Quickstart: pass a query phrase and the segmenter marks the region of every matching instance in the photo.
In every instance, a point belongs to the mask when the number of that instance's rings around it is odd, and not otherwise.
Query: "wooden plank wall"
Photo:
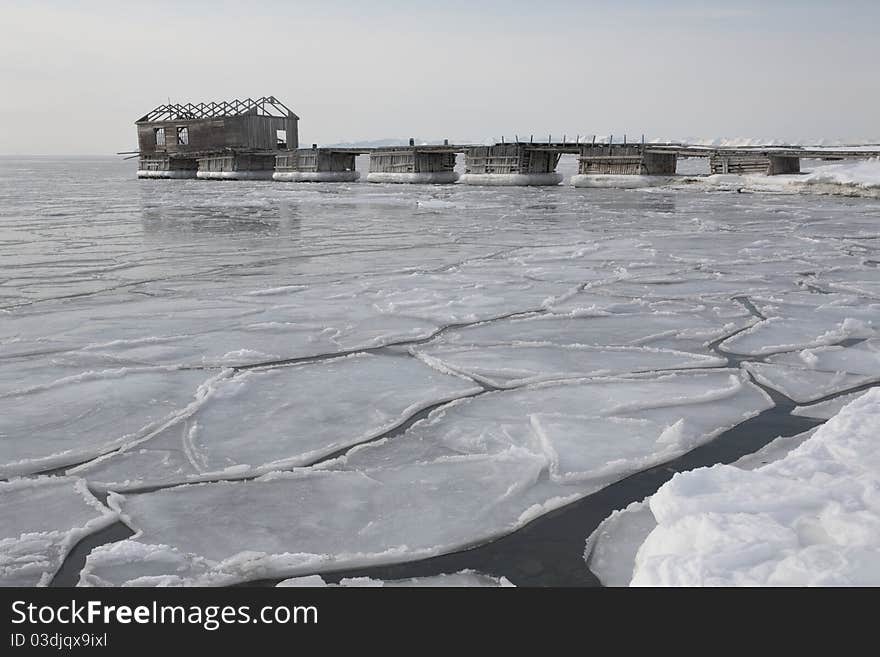
[[[275,156],[262,154],[226,154],[224,155],[215,155],[198,158],[198,167],[199,171],[221,172],[242,171],[262,171],[275,169]]]
[[[752,173],[763,174],[768,174],[770,169],[770,158],[761,154],[736,154],[732,155],[712,155],[710,158],[710,172],[713,174],[748,174]]]
[[[677,166],[677,155],[673,153],[656,153],[648,150],[643,153],[643,162],[642,173],[645,175],[675,175]]]
[[[253,115],[243,115],[223,118],[157,122],[138,125],[138,142],[140,153],[168,153],[205,151],[214,149],[233,148],[264,150],[277,150],[277,130],[287,130],[287,148],[292,149],[298,147],[298,119],[291,117],[272,117]],[[177,127],[187,127],[190,141],[187,145],[177,144]],[[164,146],[156,146],[155,128],[165,128],[166,142]]]
[[[342,171],[355,171],[355,154],[327,151],[318,149],[317,171],[339,172]]]
[[[768,175],[795,174],[801,172],[800,157],[769,156],[769,166]]]
[[[388,151],[374,152],[370,153],[369,172],[411,173],[415,172],[415,152],[412,150],[401,150],[397,151]]]
[[[436,153],[428,152],[417,152],[415,154],[415,172],[426,173],[453,171],[455,164],[455,153],[441,152]]]
[[[677,164],[677,156],[673,153],[654,153],[640,144],[632,145],[617,144],[613,145],[590,145],[582,146],[578,173],[588,175],[674,175]]]
[[[156,156],[148,156],[139,158],[139,169],[150,171],[168,171],[195,170],[199,167],[196,159],[184,158],[175,158]]]
[[[502,174],[512,174],[524,172],[527,165],[524,161],[524,147],[520,144],[497,144],[493,146],[483,146],[466,149],[465,169],[466,173],[483,174],[497,173]]]

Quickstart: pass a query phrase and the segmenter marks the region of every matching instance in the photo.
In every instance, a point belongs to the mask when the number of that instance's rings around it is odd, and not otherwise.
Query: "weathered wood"
[[[455,153],[448,149],[427,149],[423,147],[416,147],[412,148],[400,148],[392,150],[375,150],[370,153],[370,163],[369,172],[374,173],[426,173],[449,172],[453,171],[455,164]]]
[[[674,175],[677,163],[677,156],[673,153],[657,153],[641,144],[612,144],[604,145],[585,144],[581,149],[578,174],[583,175]]]
[[[229,149],[244,151],[279,151],[278,132],[284,131],[284,148],[296,148],[298,144],[298,117],[272,96],[254,100],[252,99],[180,105],[162,105],[137,121],[139,153],[144,154],[191,154],[222,151]],[[156,136],[160,132],[164,134],[164,143],[160,143]],[[188,137],[184,140],[177,137],[182,134]]]

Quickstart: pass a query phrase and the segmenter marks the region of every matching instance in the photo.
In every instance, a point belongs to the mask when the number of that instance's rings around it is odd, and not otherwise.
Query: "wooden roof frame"
[[[248,98],[242,100],[236,99],[225,101],[179,104],[170,104],[160,105],[139,119],[135,123],[145,123],[186,120],[210,119],[239,116],[249,114],[282,118],[291,118],[298,119],[300,118],[274,96],[267,96],[256,99]]]

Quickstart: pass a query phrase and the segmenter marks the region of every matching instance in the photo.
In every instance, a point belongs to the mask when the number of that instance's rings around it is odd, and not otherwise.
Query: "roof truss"
[[[218,118],[237,116],[248,114],[263,116],[286,117],[299,118],[280,101],[273,96],[267,96],[256,99],[248,98],[241,100],[235,100],[202,103],[172,104],[160,105],[139,119],[136,123]]]

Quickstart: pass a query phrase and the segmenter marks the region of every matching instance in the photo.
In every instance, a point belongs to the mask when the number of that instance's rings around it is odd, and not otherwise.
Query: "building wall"
[[[243,115],[216,119],[201,119],[142,123],[137,125],[139,149],[141,153],[180,153],[217,150],[228,148],[267,150],[277,150],[276,130],[287,130],[287,148],[296,148],[298,144],[298,119],[291,117],[272,117],[253,115]],[[188,129],[188,144],[177,144],[177,129],[184,127]],[[156,142],[156,128],[165,128],[165,146],[158,146]]]

